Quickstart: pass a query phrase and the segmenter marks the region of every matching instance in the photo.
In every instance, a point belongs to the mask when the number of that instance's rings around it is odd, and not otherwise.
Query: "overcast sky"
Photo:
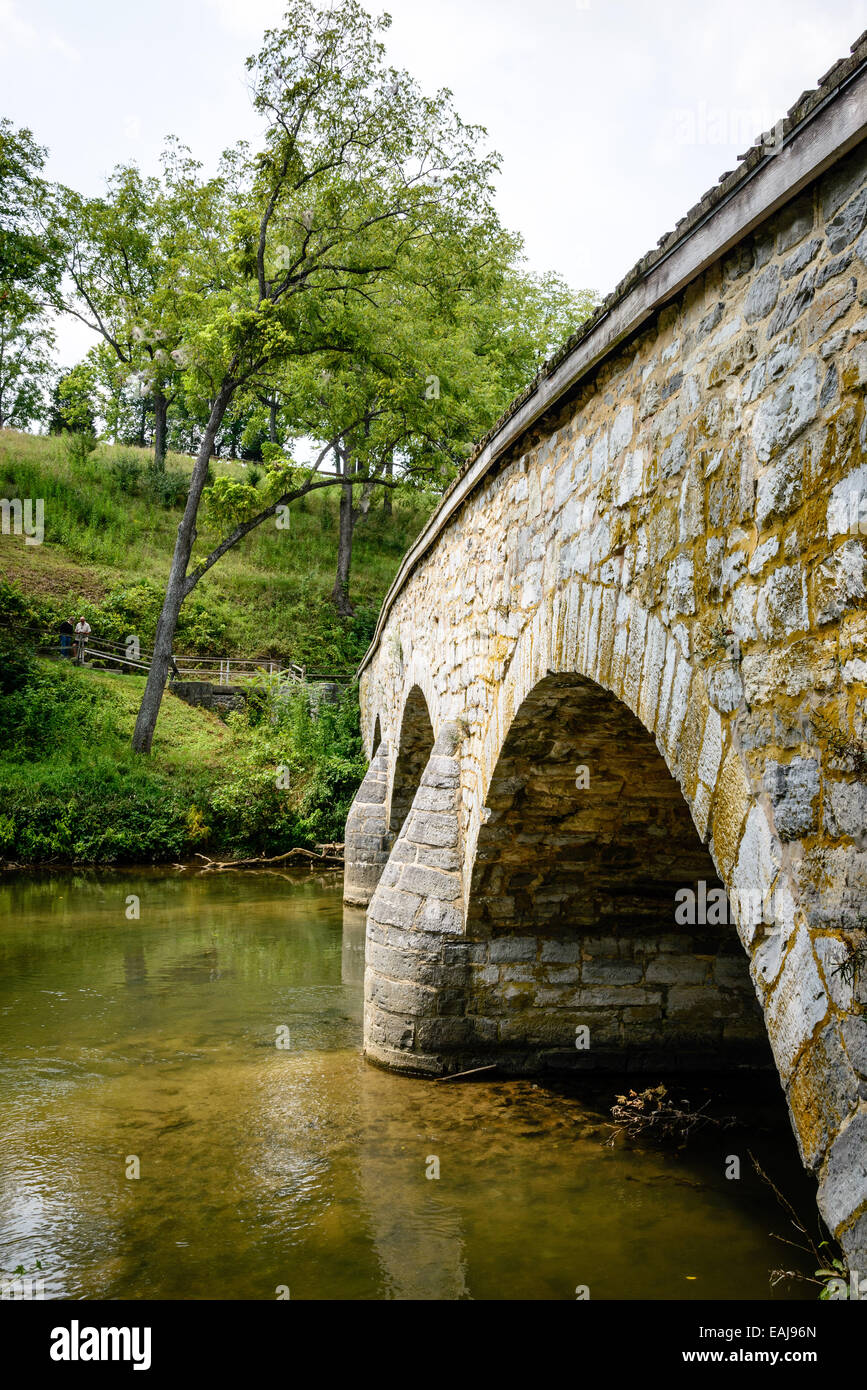
[[[487,126],[492,146],[504,157],[498,204],[505,223],[523,234],[532,267],[559,270],[575,285],[606,293],[775,120],[840,57],[846,55],[864,24],[864,5],[850,0],[669,0],[392,0],[368,8],[393,15],[387,42],[391,61],[410,70],[427,90],[450,86],[463,119]],[[133,161],[154,172],[165,135],[176,134],[210,168],[225,145],[258,133],[245,82],[244,59],[284,11],[280,0],[13,0],[0,0],[0,114],[29,127],[50,151],[48,175],[94,195],[115,163]],[[93,341],[85,328],[68,323],[59,334],[62,362],[71,366]]]

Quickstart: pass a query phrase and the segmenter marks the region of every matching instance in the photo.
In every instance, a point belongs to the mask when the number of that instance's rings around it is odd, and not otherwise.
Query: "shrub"
[[[184,502],[188,493],[190,480],[188,475],[182,471],[157,469],[152,464],[147,467],[145,478],[145,489],[148,496],[156,503],[164,508],[169,509]]]
[[[95,450],[97,445],[97,438],[92,432],[85,430],[64,432],[63,437],[67,456],[73,467],[81,467]]]
[[[0,628],[0,694],[8,696],[23,688],[32,674],[34,667],[34,645],[31,641],[5,628]],[[3,717],[0,713],[0,725]]]
[[[0,705],[0,748],[7,758],[31,764],[42,758],[60,755],[68,761],[87,758],[106,736],[116,731],[118,723],[118,706],[112,691],[99,692],[80,680],[79,673],[69,665],[42,662],[32,667],[25,682],[7,696]]]
[[[143,476],[143,469],[140,461],[136,454],[130,451],[122,451],[114,454],[109,463],[109,472],[122,493],[133,494],[138,491],[141,485]]]
[[[0,693],[8,697],[24,687],[34,670],[34,656],[39,630],[49,625],[48,609],[44,602],[27,598],[18,585],[0,578]],[[0,724],[5,711],[0,705]],[[22,629],[33,629],[32,633],[22,632]]]
[[[146,769],[131,773],[108,757],[97,757],[90,764],[73,766],[59,762],[42,767],[36,796],[31,772],[22,767],[18,778],[4,770],[4,849],[7,856],[22,863],[55,860],[102,863],[176,858],[189,849],[188,814],[181,792],[165,777]]]

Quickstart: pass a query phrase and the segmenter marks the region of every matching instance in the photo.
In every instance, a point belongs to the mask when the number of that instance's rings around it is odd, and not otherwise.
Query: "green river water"
[[[770,1290],[769,1271],[779,1265],[811,1272],[812,1261],[773,1236],[797,1237],[769,1188],[755,1176],[746,1152],[752,1149],[779,1186],[811,1220],[815,1206],[798,1160],[777,1080],[692,1078],[685,1088],[695,1100],[711,1090],[716,1113],[737,1113],[739,1128],[707,1131],[681,1153],[617,1143],[608,1148],[607,1108],[621,1085],[616,1081],[568,1083],[502,1079],[441,1083],[397,1077],[367,1065],[361,1055],[364,916],[342,908],[340,875],[202,873],[174,870],[7,875],[0,884],[0,1261],[4,1279],[19,1267],[45,1280],[45,1296],[84,1299],[447,1299],[571,1299],[586,1285],[592,1299],[815,1298],[811,1286],[788,1282]],[[724,1176],[731,1153],[743,1159],[740,1181]],[[138,896],[141,916],[128,920],[126,902]]]

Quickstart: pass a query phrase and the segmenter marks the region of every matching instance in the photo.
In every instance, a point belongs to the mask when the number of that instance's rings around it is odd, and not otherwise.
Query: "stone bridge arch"
[[[389,699],[382,698],[374,718],[368,749],[371,764],[351,807],[345,830],[344,901],[353,906],[367,906],[408,813],[435,741],[431,705],[437,708],[429,676],[416,655],[405,671],[401,660],[400,682]]]
[[[605,1008],[605,998],[580,994],[605,960],[581,946],[580,960],[542,960],[542,942],[557,935],[534,927],[531,955],[495,958],[523,936],[478,902],[497,897],[495,829],[510,776],[535,827],[530,845],[521,841],[520,819],[501,822],[552,901],[565,885],[539,879],[543,829],[534,792],[576,753],[580,720],[614,721],[685,855],[703,855],[727,890],[734,919],[703,956],[701,989],[727,1006],[731,1046],[749,1005],[733,943],[739,936],[804,1161],[818,1175],[820,1207],[856,1269],[867,1265],[867,627],[867,44],[863,41],[788,113],[769,150],[760,145],[631,271],[600,311],[539,374],[479,447],[400,566],[360,673],[362,711],[382,713],[384,737],[347,824],[347,892],[354,892],[348,846],[357,833],[368,911],[365,1042],[368,1057],[394,1069],[433,1073],[496,1060],[514,1068],[603,1063],[603,1049],[567,1049],[549,967],[574,971],[575,1008]],[[394,843],[387,825],[404,707],[414,685],[425,694],[435,743]],[[644,988],[665,998],[618,1006],[679,1012],[617,947],[629,980],[608,979],[609,991]],[[653,1036],[660,1017],[619,1015],[609,1053],[623,1052],[626,1021]],[[695,829],[667,801],[650,741],[673,779]],[[559,749],[545,722],[555,709],[568,710],[572,731]],[[659,903],[685,865],[657,859]],[[596,809],[623,824],[630,808],[612,793]],[[713,1010],[703,1034],[695,1021],[690,1048],[712,1045]],[[591,868],[599,876],[601,834]]]
[[[391,841],[396,840],[410,809],[435,742],[433,724],[427,700],[420,683],[413,683],[404,698],[398,735],[395,742],[395,754],[387,803],[387,827]]]
[[[542,1066],[583,1067],[620,1072],[767,1065],[771,1054],[744,953],[729,918],[728,901],[709,851],[697,833],[683,796],[651,736],[623,703],[582,675],[548,674],[537,683],[522,702],[508,730],[491,779],[469,879],[466,912],[466,938],[487,943],[487,959],[471,972],[470,1009],[497,1021],[500,1047],[511,1070],[515,1051]]]
[[[741,943],[753,952],[756,983],[774,980],[799,927],[792,888],[772,821],[758,798],[711,693],[725,706],[735,674],[726,658],[716,680],[684,658],[676,639],[633,598],[598,584],[575,582],[537,610],[521,630],[486,723],[474,731],[459,722],[444,725],[369,911],[368,1054],[394,1067],[423,1073],[459,1069],[494,1057],[509,1070],[600,1067],[624,1070],[661,1063],[712,1066],[767,1058],[767,1044]],[[607,1047],[583,1052],[575,1047],[575,1027],[595,1018]],[[805,1038],[792,1023],[777,1061],[785,1081]],[[675,918],[678,891],[695,893],[696,931],[683,931]],[[580,988],[582,956],[610,956],[612,940],[621,965],[591,963],[585,991]],[[625,1008],[630,1020],[649,1025],[624,1037]],[[586,769],[589,785],[578,789],[578,769]],[[655,1032],[655,1063],[645,1046]]]

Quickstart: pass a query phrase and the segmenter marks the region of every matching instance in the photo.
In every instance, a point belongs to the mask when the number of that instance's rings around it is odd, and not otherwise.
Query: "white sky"
[[[387,42],[391,61],[410,70],[427,90],[450,86],[463,119],[485,125],[504,162],[498,203],[505,223],[523,234],[532,267],[559,270],[575,285],[606,292],[686,211],[747,146],[848,50],[867,22],[863,5],[846,0],[604,0],[387,0],[381,5],[367,7],[392,13]],[[0,114],[29,127],[50,150],[48,175],[94,195],[113,164],[134,160],[151,172],[166,134],[176,134],[210,167],[223,147],[257,131],[245,84],[244,59],[284,10],[277,0],[0,0]],[[59,334],[61,361],[71,366],[93,341],[85,328],[67,321]]]

